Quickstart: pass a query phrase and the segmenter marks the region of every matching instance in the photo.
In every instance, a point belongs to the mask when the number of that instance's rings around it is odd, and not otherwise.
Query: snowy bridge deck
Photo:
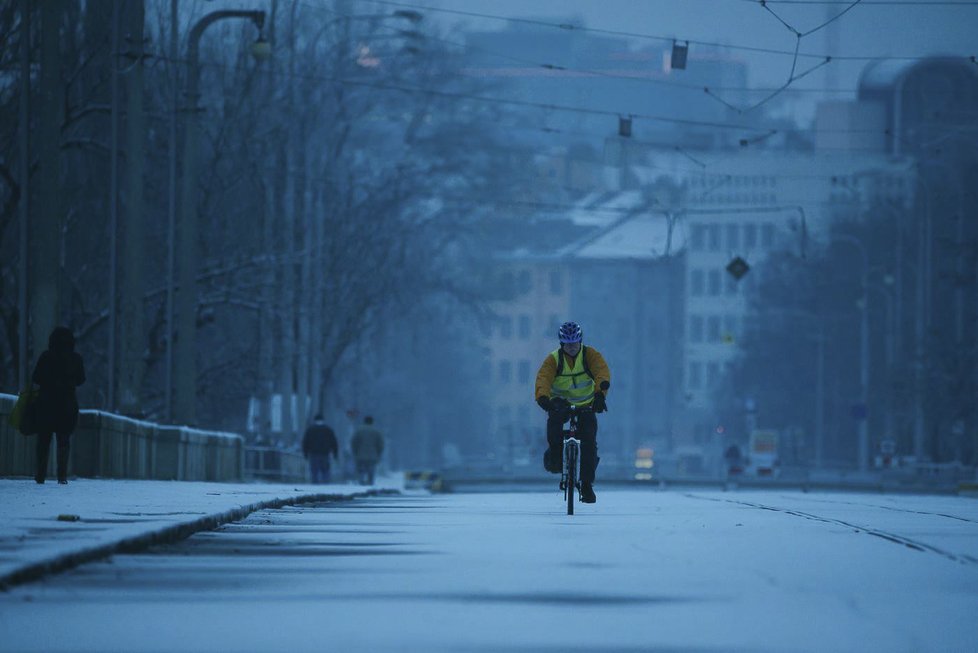
[[[978,649],[978,501],[961,497],[710,490],[633,491],[605,489],[595,506],[580,506],[574,518],[564,515],[556,492],[385,497],[268,510],[176,544],[89,565],[0,595],[0,649],[23,651],[146,651],[169,650],[262,651],[736,651],[968,651]]]

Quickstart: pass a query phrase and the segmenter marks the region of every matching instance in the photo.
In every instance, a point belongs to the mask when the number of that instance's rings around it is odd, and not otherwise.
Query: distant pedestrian
[[[36,469],[35,480],[39,485],[45,482],[52,436],[57,435],[57,475],[59,484],[67,484],[67,477],[70,437],[77,425],[79,410],[75,388],[84,383],[86,378],[82,357],[75,351],[75,337],[67,327],[57,327],[50,333],[48,347],[39,357],[32,375],[32,382],[39,388],[36,406],[36,415],[38,439],[36,445]]]
[[[727,477],[741,474],[743,471],[743,462],[741,448],[735,443],[733,443],[725,450],[724,457],[727,464]]]
[[[384,447],[384,439],[381,433],[373,425],[373,420],[372,416],[365,416],[363,425],[356,429],[351,440],[351,450],[356,463],[357,476],[361,485],[372,485],[374,481],[375,469],[381,457]]]
[[[302,451],[309,463],[312,483],[328,483],[330,479],[330,455],[335,461],[338,456],[338,443],[333,429],[326,425],[322,414],[316,414],[312,423],[305,432],[302,443]]]

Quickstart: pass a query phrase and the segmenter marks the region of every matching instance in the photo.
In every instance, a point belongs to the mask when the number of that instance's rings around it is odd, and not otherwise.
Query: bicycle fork
[[[571,491],[578,486],[580,479],[580,441],[573,436],[564,440],[563,453],[563,461],[560,485],[560,489],[566,492]],[[571,485],[567,482],[572,479]]]

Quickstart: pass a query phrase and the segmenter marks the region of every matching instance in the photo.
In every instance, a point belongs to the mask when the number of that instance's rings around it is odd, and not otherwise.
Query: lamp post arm
[[[266,12],[259,10],[218,10],[205,15],[192,27],[188,37],[188,58],[195,64],[199,50],[199,43],[204,31],[215,22],[229,18],[251,19],[259,30],[263,29]]]

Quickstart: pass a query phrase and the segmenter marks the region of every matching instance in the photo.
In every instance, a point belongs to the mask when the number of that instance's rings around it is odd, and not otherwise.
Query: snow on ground
[[[261,511],[244,520],[143,555],[123,555],[16,589],[0,597],[0,650],[35,651],[569,651],[978,651],[978,500],[953,497],[762,491],[676,491],[603,490],[596,506],[580,506],[577,516],[566,516],[557,492],[387,497]]]
[[[267,484],[75,479],[67,485],[59,485],[52,479],[41,485],[31,480],[0,479],[0,579],[26,566],[56,559],[62,556],[110,544],[209,516],[276,499],[289,499],[318,494],[352,495],[369,488],[351,485]],[[380,479],[376,488],[399,488],[401,479]],[[59,515],[76,516],[80,519],[73,522],[59,521]]]

